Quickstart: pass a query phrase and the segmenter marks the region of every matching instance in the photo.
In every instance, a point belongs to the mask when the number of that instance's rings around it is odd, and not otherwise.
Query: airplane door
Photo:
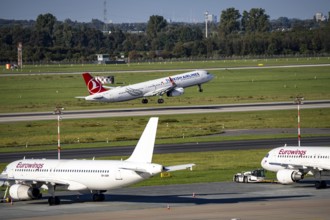
[[[117,180],[122,180],[121,171],[121,169],[119,169],[116,171],[115,178]]]

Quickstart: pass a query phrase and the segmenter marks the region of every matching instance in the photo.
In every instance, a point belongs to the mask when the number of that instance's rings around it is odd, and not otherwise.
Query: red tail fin
[[[104,88],[100,82],[95,79],[88,73],[83,73],[82,75],[85,81],[87,87],[90,94],[90,95],[106,91],[108,90]]]

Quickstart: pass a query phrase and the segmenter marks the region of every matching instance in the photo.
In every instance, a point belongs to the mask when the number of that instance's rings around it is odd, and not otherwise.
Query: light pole
[[[298,121],[298,145],[300,148],[300,141],[301,137],[300,128],[300,105],[301,105],[303,100],[305,99],[302,97],[297,96],[295,99],[295,104],[297,104],[298,114],[298,119],[297,117]]]
[[[206,11],[204,15],[205,15],[205,37],[208,38],[208,11]]]
[[[56,107],[54,111],[54,114],[58,115],[57,116],[58,123],[57,123],[58,139],[58,160],[60,160],[60,153],[61,149],[60,142],[60,123],[62,111],[65,109],[62,107]]]

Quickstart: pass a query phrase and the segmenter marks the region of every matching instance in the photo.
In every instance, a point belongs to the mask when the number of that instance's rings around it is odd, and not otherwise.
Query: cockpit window
[[[268,158],[269,154],[268,152],[265,157],[266,158]]]

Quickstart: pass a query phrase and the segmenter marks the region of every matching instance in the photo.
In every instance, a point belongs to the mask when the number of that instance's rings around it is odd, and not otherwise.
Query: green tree
[[[153,39],[157,37],[159,32],[160,32],[165,29],[167,25],[167,21],[165,20],[163,16],[153,15],[154,16],[150,16],[147,26],[147,30],[146,30],[148,38],[151,39]]]
[[[227,9],[222,11],[220,20],[219,29],[219,34],[222,36],[226,36],[234,32],[238,32],[240,29],[240,23],[239,18],[240,20],[241,15],[238,10],[237,10],[234,8],[229,8]]]
[[[57,20],[56,17],[49,13],[46,14],[42,14],[37,17],[35,28],[36,28],[36,33],[35,38],[36,36],[36,41],[37,45],[42,46],[48,47],[53,45],[53,37],[54,27]]]
[[[265,15],[265,10],[261,8],[252,8],[249,12],[245,11],[244,10],[241,23],[242,25],[242,30],[249,32],[266,32],[270,30],[270,26],[269,17],[266,13]]]

